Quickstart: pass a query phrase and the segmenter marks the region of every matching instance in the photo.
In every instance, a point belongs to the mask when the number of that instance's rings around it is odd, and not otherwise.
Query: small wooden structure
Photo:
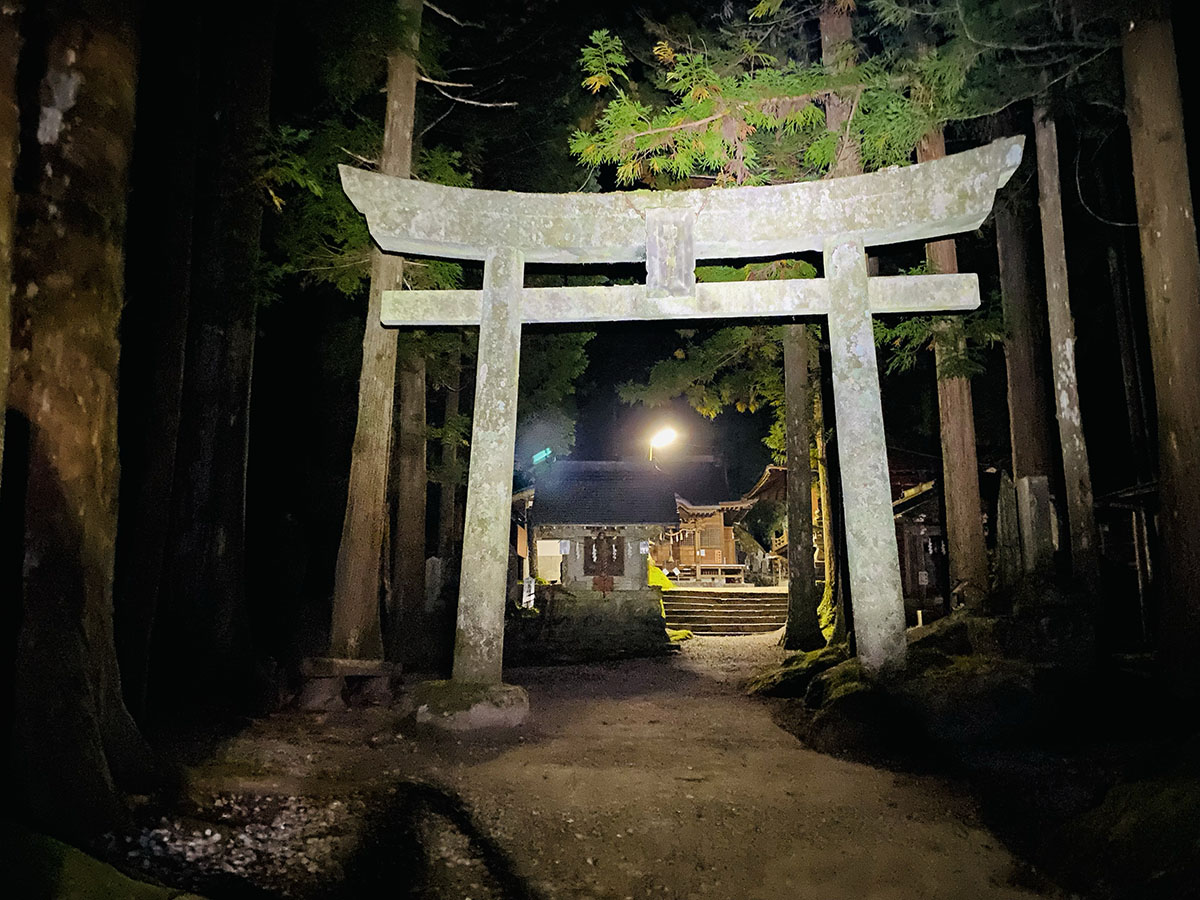
[[[941,512],[940,459],[936,456],[888,446],[887,457],[901,581],[907,616],[912,623],[919,609],[926,620],[939,615],[944,609],[949,598],[948,569]],[[786,498],[787,470],[785,466],[769,465],[755,484],[743,497],[748,501],[769,500],[783,502]],[[815,566],[818,582],[824,580],[825,554],[817,472],[811,478]],[[772,543],[771,551],[780,555],[786,572],[786,531]]]
[[[529,512],[530,546],[535,549],[534,574],[547,582],[569,585],[584,585],[604,592],[641,589],[647,585],[647,563],[652,542],[678,522],[675,494],[672,482],[650,462],[582,461],[557,461],[537,483]]]
[[[721,584],[739,584],[745,581],[745,566],[739,558],[732,526],[738,517],[754,505],[750,502],[732,498],[724,466],[712,456],[694,456],[680,460],[661,463],[663,473],[674,485],[678,525],[663,532],[652,548],[654,562],[676,581]]]
[[[533,489],[514,495],[514,506],[528,507],[532,574],[549,583],[606,585],[608,590],[630,590],[646,586],[646,561],[650,560],[678,581],[723,584],[743,584],[745,568],[738,556],[731,523],[754,504],[731,498],[723,466],[712,457],[692,457],[674,462],[622,461],[557,461]]]

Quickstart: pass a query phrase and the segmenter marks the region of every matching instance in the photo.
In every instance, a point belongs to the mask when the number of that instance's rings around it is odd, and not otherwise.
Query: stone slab
[[[386,677],[394,674],[395,665],[384,660],[372,659],[355,659],[324,657],[309,657],[301,662],[301,674],[307,678],[371,677],[377,676]]]
[[[646,210],[646,231],[647,291],[649,297],[692,298],[696,287],[695,269],[696,265],[694,235],[695,212],[688,209],[655,208]]]
[[[1053,571],[1054,564],[1054,549],[1052,535],[1052,519],[1056,515],[1050,499],[1048,478],[1044,476],[1024,476],[1016,479],[1017,512],[1019,524],[1023,570],[1028,574],[1045,575]]]

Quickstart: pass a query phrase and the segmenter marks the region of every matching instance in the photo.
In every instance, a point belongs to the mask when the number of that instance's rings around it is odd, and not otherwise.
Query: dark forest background
[[[647,103],[669,103],[653,47],[665,40],[682,53],[738,31],[755,5],[651,1],[636,6],[512,0],[436,7],[382,0],[225,0],[185,5],[113,0],[29,0],[5,6],[1,46],[15,100],[0,133],[10,144],[12,217],[0,246],[12,264],[11,371],[0,486],[0,588],[4,613],[4,725],[14,751],[15,802],[58,829],[89,834],[122,816],[124,793],[147,791],[170,776],[146,738],[184,724],[272,711],[297,691],[301,660],[327,652],[340,546],[344,550],[368,306],[369,240],[336,182],[336,164],[378,165],[398,49],[417,44],[410,158],[415,177],[494,190],[558,192],[625,189],[612,162],[587,166],[571,150],[572,134],[600,127],[609,97],[583,89],[579,54],[597,28],[625,39],[629,72]],[[1035,297],[1044,298],[1033,145],[1035,104],[1051,111],[1057,130],[1077,381],[1097,518],[1113,539],[1104,569],[1103,634],[1112,650],[1153,652],[1158,619],[1172,602],[1184,608],[1170,632],[1195,636],[1197,576],[1186,553],[1153,548],[1166,569],[1144,629],[1121,538],[1131,507],[1157,511],[1163,402],[1155,393],[1153,314],[1146,311],[1134,172],[1155,170],[1155,159],[1134,159],[1123,94],[1120,22],[1145,10],[1085,2],[1044,5],[1055,27],[1053,61],[1001,56],[992,82],[1055,72],[1048,92],[1009,97],[996,116],[938,120],[949,154],[1001,134],[1027,134],[1025,161],[1003,196],[1032,248],[1026,264]],[[471,408],[473,334],[449,329],[400,337],[396,402],[372,428],[418,436],[394,441],[390,482],[379,578],[397,592],[434,555],[450,570],[441,597],[454,598]],[[560,458],[613,459],[637,456],[662,409],[622,402],[620,384],[653,384],[654,364],[700,347],[706,323],[663,323],[526,330],[515,483],[530,481],[529,452],[549,445]],[[891,334],[879,344],[889,445],[936,456],[940,453],[936,362],[928,339]],[[719,454],[739,495],[779,453],[765,444],[780,403],[703,416],[677,392],[667,409],[688,428],[689,452]],[[977,350],[971,384],[984,506],[994,502],[994,474],[1012,470],[1011,389],[1002,339]],[[863,3],[759,5],[791,18],[785,28],[797,59],[820,61],[819,7],[852,18],[863,56],[884,52],[887,23],[879,7]],[[979,273],[984,305],[1001,306],[995,220],[957,240],[960,271]],[[478,266],[414,260],[403,276],[412,287],[479,286]],[[1195,133],[1196,69],[1180,4],[1173,19],[1185,124]],[[544,268],[527,273],[527,284],[607,282],[643,277],[636,269]],[[453,631],[435,617],[424,657],[392,641],[387,652],[428,671],[445,670]],[[880,258],[881,272],[904,271],[924,261],[925,247],[899,247]],[[413,600],[391,601],[378,590],[368,599],[394,633]],[[1060,497],[1064,480],[1056,430],[1048,418],[1049,479]],[[1195,466],[1167,486],[1177,505],[1195,505]],[[1026,386],[1053,416],[1050,381]],[[715,175],[682,174],[671,187],[709,185]],[[1172,677],[1186,694],[1195,667],[1191,662]],[[1183,360],[1200,337],[1175,331]],[[1030,346],[1046,366],[1050,347],[1043,333]],[[921,39],[933,43],[955,36],[941,25]]]

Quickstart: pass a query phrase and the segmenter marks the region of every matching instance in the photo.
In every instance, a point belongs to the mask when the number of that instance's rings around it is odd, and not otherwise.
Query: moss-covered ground
[[[959,616],[923,633],[928,638],[911,645],[906,672],[883,681],[873,680],[840,646],[791,656],[751,680],[750,691],[770,699],[778,721],[814,749],[895,770],[945,774],[966,778],[978,794],[988,823],[1037,870],[1084,897],[1102,900],[1175,900],[1200,897],[1200,744],[1195,717],[1172,699],[1170,687],[1154,679],[1152,659],[1093,655],[1083,667],[1077,653],[1067,654],[1068,665],[1053,665],[1043,650],[1054,649],[1055,633],[1041,622],[975,621]],[[1037,648],[1008,638],[1026,634],[1036,636]],[[971,638],[991,652],[972,652]]]

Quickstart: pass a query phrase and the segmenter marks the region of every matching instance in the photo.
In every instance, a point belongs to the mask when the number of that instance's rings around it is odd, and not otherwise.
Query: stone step
[[[668,620],[667,627],[676,629],[685,628],[694,634],[709,636],[730,636],[771,632],[783,627],[783,622],[751,623],[743,622],[675,624]]]
[[[743,600],[735,601],[712,601],[682,598],[678,600],[664,600],[663,605],[668,608],[726,609],[756,608],[771,608],[786,609],[788,605],[786,600],[776,601]]]
[[[772,632],[784,626],[787,618],[788,598],[786,592],[764,590],[753,588],[742,589],[708,590],[693,588],[683,588],[663,593],[663,604],[668,627],[687,629],[698,635],[719,636],[731,636]]]
[[[667,604],[663,606],[669,615],[671,611],[677,610],[681,611],[685,610],[700,613],[708,613],[716,615],[738,614],[742,612],[755,612],[786,613],[788,606],[784,604],[775,606],[767,605],[738,605],[716,606],[700,606],[688,604],[674,605]]]
[[[765,616],[778,617],[787,615],[787,607],[777,608],[753,608],[724,610],[714,609],[701,609],[686,607],[669,607],[665,610],[667,617],[684,615],[698,617],[727,618],[731,617],[748,616],[756,617]]]
[[[781,596],[777,599],[772,596],[736,596],[727,600],[714,599],[709,596],[666,596],[661,600],[668,606],[787,606],[787,596]]]
[[[666,619],[687,619],[695,621],[735,621],[743,619],[749,621],[756,621],[766,619],[783,621],[787,618],[786,610],[766,611],[732,611],[721,613],[715,613],[711,611],[688,611],[666,610]]]
[[[773,600],[778,598],[786,601],[787,596],[786,592],[767,592],[756,589],[739,589],[711,590],[679,588],[662,593],[664,600],[668,600],[681,598],[719,601],[753,599],[758,600]]]

